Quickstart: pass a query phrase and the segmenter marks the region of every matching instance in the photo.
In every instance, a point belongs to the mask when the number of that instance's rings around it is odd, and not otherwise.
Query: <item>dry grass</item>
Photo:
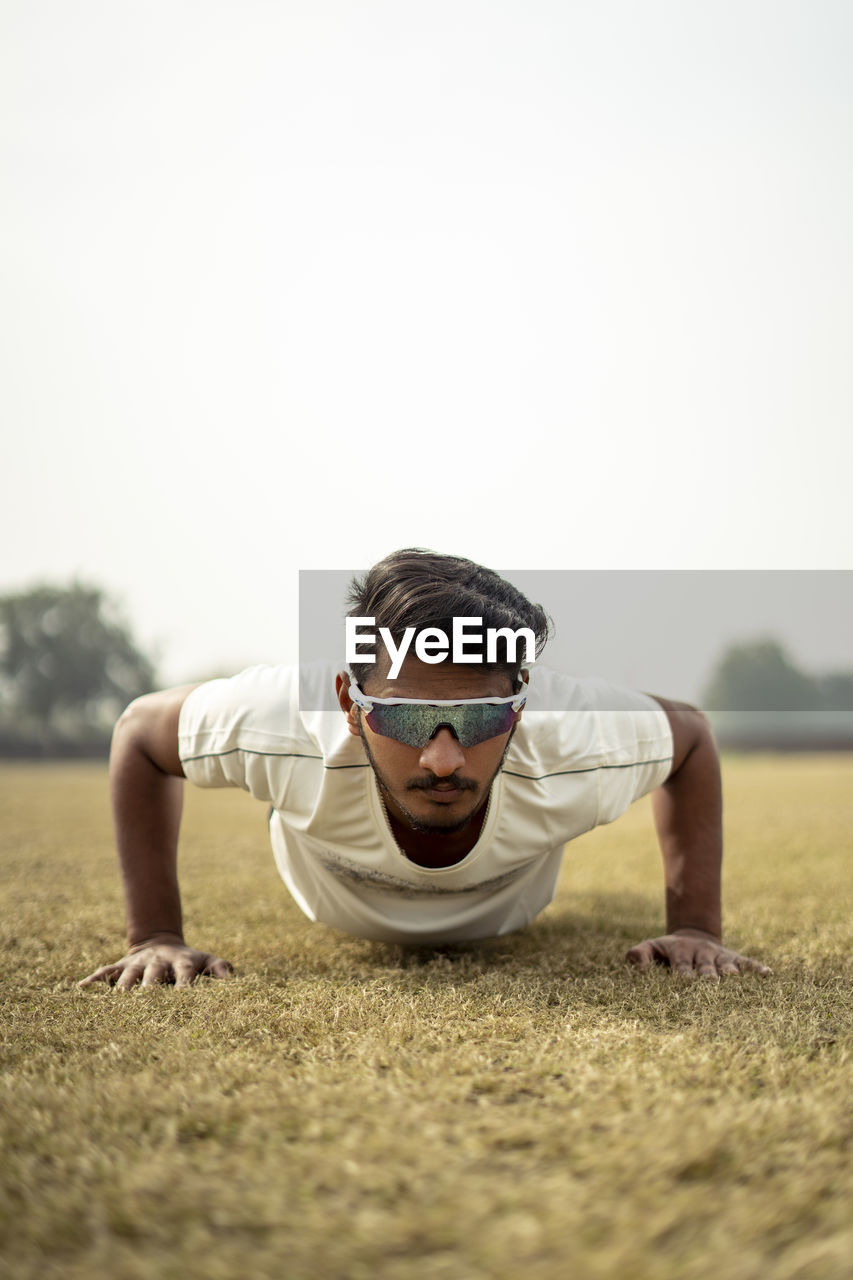
[[[625,947],[660,928],[660,870],[647,804],[570,846],[558,900],[534,928],[477,949],[417,954],[351,939],[305,922],[277,878],[266,842],[263,807],[234,792],[188,792],[182,867],[189,938],[235,961],[239,976],[231,983],[204,982],[190,990],[78,991],[75,979],[122,952],[121,911],[102,769],[94,766],[4,767],[1,771],[3,1032],[0,1276],[65,1280],[178,1278],[286,1280],[556,1280],[565,1276],[635,1280],[847,1280],[853,1267],[850,853],[853,759],[841,757],[728,759],[728,934],[733,943],[775,965],[775,977],[690,984],[660,971],[640,977],[621,964]]]

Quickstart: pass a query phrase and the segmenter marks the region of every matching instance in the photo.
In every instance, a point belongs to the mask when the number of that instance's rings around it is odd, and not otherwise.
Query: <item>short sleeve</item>
[[[586,781],[583,824],[578,828],[573,820],[580,803],[572,799],[567,813],[573,837],[582,830],[613,821],[635,801],[664,782],[671,771],[673,743],[668,718],[660,704],[650,696],[595,677],[572,677],[538,665],[531,674],[530,696],[508,758],[508,771],[531,780],[582,778]],[[557,782],[552,795],[562,796],[564,783]]]
[[[669,776],[672,764],[673,740],[668,718],[662,707],[651,696],[619,688],[619,710],[603,709],[598,711],[600,742],[599,804],[598,825],[614,821],[635,801],[661,785]]]
[[[188,695],[181,710],[178,728],[179,755],[187,779],[202,787],[236,786],[250,792],[256,798],[279,804],[282,800],[295,756],[321,756],[321,751],[304,729],[297,708],[295,668],[258,666],[227,679],[218,679],[202,684]]]

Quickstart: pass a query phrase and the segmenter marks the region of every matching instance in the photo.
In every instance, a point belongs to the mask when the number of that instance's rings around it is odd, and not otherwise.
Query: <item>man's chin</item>
[[[394,796],[380,783],[385,799],[386,807],[390,805],[397,813],[398,819],[404,822],[415,831],[438,836],[455,834],[468,827],[479,807],[476,803],[464,813],[452,812],[450,805],[439,803],[431,803],[425,798],[417,805],[421,812],[413,812],[408,802],[420,793],[415,789],[401,798]]]
[[[416,832],[439,835],[447,835],[454,834],[465,829],[471,822],[473,814],[469,814],[461,818],[453,818],[450,814],[443,818],[418,817],[410,811],[399,806],[408,825]]]

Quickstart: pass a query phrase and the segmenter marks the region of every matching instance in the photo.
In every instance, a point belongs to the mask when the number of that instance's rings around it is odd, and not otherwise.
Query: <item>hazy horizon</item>
[[[0,158],[4,460],[0,475],[0,593],[78,576],[115,594],[166,684],[259,661],[297,660],[298,572],[369,565],[399,546],[429,546],[511,571],[849,570],[852,566],[853,350],[853,10],[842,2],[632,3],[478,2],[269,4],[264,1],[132,5],[6,1],[0,63]],[[782,639],[805,668],[841,667],[848,633],[791,616]],[[752,600],[750,617],[772,612],[771,601]],[[740,640],[739,617],[719,637]]]

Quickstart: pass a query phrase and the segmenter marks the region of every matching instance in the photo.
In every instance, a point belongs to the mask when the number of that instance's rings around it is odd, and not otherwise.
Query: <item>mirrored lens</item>
[[[515,714],[510,704],[449,707],[405,704],[385,706],[375,704],[366,715],[366,722],[374,732],[414,747],[423,748],[443,725],[451,728],[462,746],[467,748],[508,732],[512,726]]]

